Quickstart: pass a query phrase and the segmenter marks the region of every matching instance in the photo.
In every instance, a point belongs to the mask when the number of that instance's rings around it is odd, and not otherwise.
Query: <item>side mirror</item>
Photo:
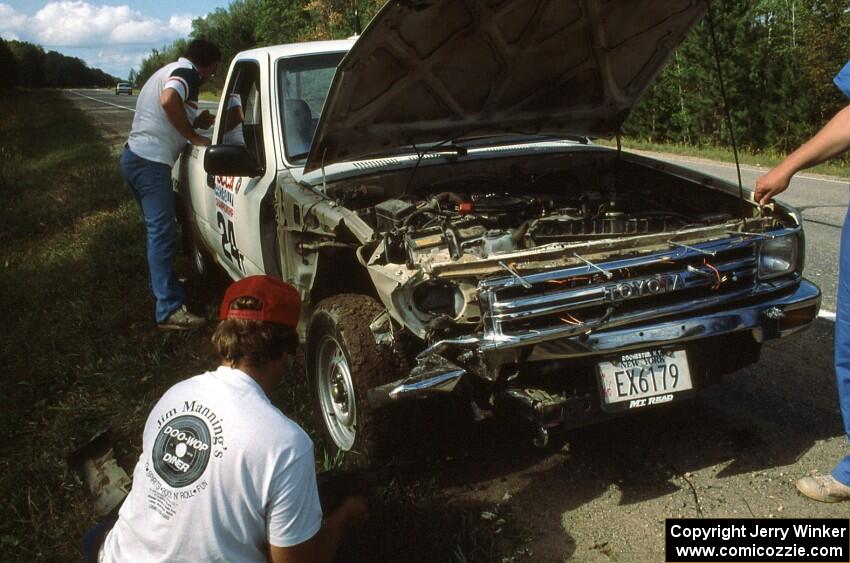
[[[204,168],[207,173],[219,176],[238,177],[254,177],[262,175],[265,171],[263,167],[256,162],[254,158],[243,145],[214,145],[207,148],[204,155]]]

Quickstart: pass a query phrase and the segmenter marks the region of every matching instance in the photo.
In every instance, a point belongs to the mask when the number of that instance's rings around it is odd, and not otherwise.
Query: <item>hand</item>
[[[771,202],[773,198],[788,188],[791,177],[777,167],[758,178],[755,184],[755,200],[761,207]]]
[[[193,145],[200,146],[209,146],[211,143],[211,139],[200,135],[194,135],[194,137],[190,140]]]
[[[359,527],[363,525],[367,522],[369,517],[368,506],[368,502],[366,498],[362,496],[350,496],[345,498],[342,504],[338,509],[343,515],[343,520],[345,523],[345,527]]]
[[[210,128],[213,124],[216,118],[207,110],[203,110],[196,118],[193,125],[194,128],[204,130]]]

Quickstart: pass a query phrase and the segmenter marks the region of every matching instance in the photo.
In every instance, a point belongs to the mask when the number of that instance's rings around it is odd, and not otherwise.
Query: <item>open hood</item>
[[[323,110],[305,168],[307,172],[323,165],[377,155],[392,148],[508,132],[607,137],[616,133],[637,100],[706,9],[705,0],[390,0],[378,13],[338,67]]]

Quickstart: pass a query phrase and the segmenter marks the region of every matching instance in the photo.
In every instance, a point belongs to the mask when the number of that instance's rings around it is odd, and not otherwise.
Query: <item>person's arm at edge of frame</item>
[[[184,102],[179,93],[172,88],[165,88],[160,97],[160,103],[169,121],[181,135],[194,145],[205,146],[210,144],[210,139],[196,133],[185,114],[184,106]]]
[[[756,180],[755,199],[759,205],[766,205],[777,195],[787,189],[794,174],[802,170],[826,161],[850,149],[850,104],[837,113],[818,133],[788,156],[783,161],[761,177]]]
[[[354,496],[346,498],[340,506],[324,521],[320,530],[310,539],[294,546],[284,547],[269,545],[269,559],[271,563],[313,563],[332,562],[335,557],[338,545],[344,531],[349,528],[362,525],[368,518],[368,509],[365,497]]]

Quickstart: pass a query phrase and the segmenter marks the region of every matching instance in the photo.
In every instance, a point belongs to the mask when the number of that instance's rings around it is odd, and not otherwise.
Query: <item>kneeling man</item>
[[[100,562],[200,561],[315,562],[332,561],[343,530],[368,518],[364,498],[349,498],[323,522],[316,482],[313,445],[307,434],[269,401],[268,394],[282,381],[286,357],[297,347],[296,328],[300,312],[300,298],[295,288],[267,276],[251,276],[229,286],[221,305],[220,322],[212,341],[222,363],[218,369],[178,383],[166,392],[150,413],[143,433],[143,451],[134,472],[134,485],[99,553]]]

